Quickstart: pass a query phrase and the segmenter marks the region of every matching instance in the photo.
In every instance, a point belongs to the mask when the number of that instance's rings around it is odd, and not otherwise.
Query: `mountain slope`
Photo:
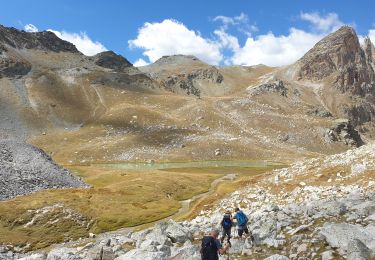
[[[74,45],[60,39],[51,32],[28,33],[11,28],[0,27],[0,65],[1,103],[3,108],[0,112],[0,117],[5,118],[0,123],[2,134],[6,136],[19,135],[26,137],[33,133],[41,132],[48,128],[65,127],[76,127],[92,120],[97,120],[105,110],[104,99],[116,103],[116,94],[121,89],[142,92],[150,92],[159,87],[156,83],[133,66],[122,57],[110,52],[99,54],[94,57],[86,57],[77,50]]]
[[[375,113],[375,74],[373,68],[372,55],[371,51],[365,52],[361,47],[357,36],[353,28],[345,26],[337,31],[329,35],[319,42],[297,62],[296,76],[298,81],[308,81],[317,83],[322,85],[320,91],[320,96],[326,106],[334,115],[351,119],[354,124],[357,125],[367,122],[372,121]],[[368,38],[368,45],[372,45]]]
[[[43,148],[61,163],[85,163],[93,161],[138,160],[176,160],[270,158],[281,158],[285,160],[322,153],[334,153],[362,143],[353,125],[365,133],[365,139],[372,136],[373,79],[374,75],[371,62],[359,45],[357,37],[352,29],[345,27],[326,37],[294,65],[280,68],[272,68],[260,65],[249,67],[236,66],[228,67],[217,67],[208,65],[191,56],[176,55],[163,57],[154,64],[137,69],[124,58],[112,52],[104,52],[91,57],[85,56],[77,51],[74,46],[57,38],[49,33],[28,33],[2,27],[0,37],[1,53],[0,104],[0,126],[3,137],[22,137]]]

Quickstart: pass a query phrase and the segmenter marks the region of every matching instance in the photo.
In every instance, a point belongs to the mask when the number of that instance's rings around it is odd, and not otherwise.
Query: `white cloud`
[[[318,12],[308,13],[303,13],[303,11],[300,15],[300,18],[311,23],[313,29],[319,32],[324,33],[332,32],[336,30],[342,26],[343,24],[340,20],[338,15],[335,13],[329,13],[325,16],[321,16]]]
[[[24,26],[24,30],[27,32],[38,32],[38,28],[34,25],[32,24],[28,24]]]
[[[267,34],[259,36],[255,38],[248,38],[244,46],[236,50],[231,58],[232,64],[243,65],[249,65],[264,64],[270,66],[279,66],[291,64],[301,57],[318,41],[322,38],[322,35],[317,35],[293,28],[291,28],[289,34],[285,36],[285,35],[276,36],[271,32]]]
[[[368,36],[373,44],[375,43],[375,29],[370,29],[369,32]]]
[[[244,34],[249,37],[250,37],[253,32],[257,32],[259,30],[256,24],[250,24],[248,15],[241,13],[240,15],[232,17],[224,16],[223,15],[217,16],[212,20],[215,22],[220,22],[223,24],[220,26],[220,30],[225,31],[231,26],[235,26],[238,31]]]
[[[249,24],[247,15],[242,13],[238,16],[233,17],[223,16],[217,16],[212,20],[221,22],[221,25],[213,32],[213,36],[209,39],[202,36],[197,32],[191,30],[181,23],[174,20],[165,20],[160,23],[145,23],[139,31],[136,39],[129,41],[130,48],[140,48],[146,50],[142,53],[152,62],[164,55],[181,54],[189,54],[194,55],[206,62],[211,64],[240,65],[249,65],[264,64],[270,66],[281,66],[291,64],[300,58],[322,38],[327,34],[337,29],[343,24],[336,13],[330,13],[326,15],[321,15],[318,13],[300,13],[300,19],[309,22],[311,26],[309,30],[304,30],[291,27],[288,34],[282,35],[276,35],[271,32],[254,36],[250,33],[257,31],[258,27]],[[230,26],[234,26],[239,31],[245,33],[247,37],[245,44],[241,46],[238,38],[229,32]],[[375,29],[374,31],[371,37],[375,38]],[[139,59],[139,64],[142,64]]]
[[[330,13],[325,16],[322,16],[318,13],[301,13],[300,18],[311,23],[311,31],[306,31],[292,27],[287,35],[275,35],[271,32],[255,37],[248,37],[243,47],[232,49],[234,53],[232,57],[230,57],[230,63],[238,65],[249,65],[264,64],[270,66],[281,66],[291,64],[299,59],[321,39],[328,33],[336,30],[343,25],[336,13]]]
[[[242,13],[238,16],[231,17],[225,16],[217,16],[212,20],[214,21],[218,21],[222,22],[224,28],[226,28],[231,25],[237,25],[243,23],[247,23],[248,21],[248,17],[246,14]]]
[[[103,44],[97,41],[93,41],[85,32],[76,33],[72,33],[64,31],[56,31],[51,29],[47,30],[50,31],[56,34],[56,36],[62,39],[72,43],[76,46],[76,48],[84,54],[88,56],[91,56],[96,54],[107,50]]]
[[[183,24],[175,20],[167,19],[159,23],[146,23],[139,29],[137,38],[128,42],[131,49],[132,48],[139,48],[144,49],[143,55],[147,56],[150,61],[153,62],[165,55],[181,54],[188,55],[193,55],[206,62],[212,64],[218,64],[223,59],[218,43],[202,37],[199,33],[189,29]]]
[[[144,60],[145,59],[140,58],[139,59],[135,61],[133,65],[136,67],[139,67],[149,65],[149,63]]]

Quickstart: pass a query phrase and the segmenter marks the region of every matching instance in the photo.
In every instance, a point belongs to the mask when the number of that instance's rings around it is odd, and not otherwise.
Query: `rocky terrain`
[[[149,66],[141,67],[141,70],[147,73],[156,80],[167,90],[176,93],[182,93],[199,97],[204,94],[206,95],[209,93],[219,95],[225,91],[224,82],[223,83],[224,78],[219,69],[213,66],[209,66],[193,56],[174,55],[172,56],[164,56]]]
[[[208,65],[193,56],[176,55],[162,57],[152,65],[136,68],[124,57],[109,51],[89,57],[79,52],[73,44],[60,39],[51,32],[30,33],[0,26],[0,142],[0,200],[8,200],[0,205],[4,211],[0,217],[0,228],[14,243],[0,245],[0,259],[179,259],[199,259],[199,239],[218,223],[224,211],[240,205],[250,217],[250,228],[255,240],[240,240],[235,237],[229,255],[238,259],[374,259],[375,159],[374,131],[375,99],[374,46],[368,38],[361,45],[353,28],[345,26],[321,40],[295,64],[279,68],[273,68],[261,65],[249,67],[240,66],[220,67]],[[244,184],[227,198],[214,200],[206,205],[194,216],[183,222],[165,221],[141,231],[126,228],[108,233],[87,235],[94,226],[100,233],[135,222],[125,218],[118,224],[120,214],[103,204],[116,196],[115,207],[147,212],[145,219],[154,219],[168,211],[154,211],[160,201],[177,208],[179,203],[171,200],[171,194],[177,194],[176,189],[184,189],[198,178],[193,175],[166,175],[175,178],[172,189],[164,187],[162,192],[153,196],[160,199],[156,202],[150,198],[147,206],[139,204],[135,190],[147,189],[152,192],[162,185],[151,178],[146,182],[135,172],[108,171],[107,177],[94,165],[103,162],[140,162],[245,159],[264,159],[292,163],[290,167],[273,171]],[[90,177],[95,189],[72,192],[35,192],[46,189],[88,187],[85,183],[54,163],[51,158],[59,163],[82,170],[85,165],[90,165]],[[20,242],[30,235],[33,244]],[[48,235],[48,242],[40,242],[39,237]],[[27,253],[34,246],[41,251]],[[132,190],[123,189],[127,181]],[[69,241],[71,237],[82,237],[77,241]],[[33,200],[33,194],[39,196],[37,202]],[[53,241],[56,245],[44,250]],[[24,141],[40,147],[42,151]]]
[[[56,246],[51,251],[25,255],[23,259],[156,259],[199,259],[199,244],[201,237],[213,228],[218,226],[223,214],[227,209],[232,210],[239,205],[250,218],[249,228],[254,238],[253,242],[248,238],[241,240],[234,236],[231,249],[223,259],[227,259],[228,255],[234,259],[373,259],[375,255],[375,144],[369,144],[340,154],[306,160],[295,163],[289,167],[274,171],[261,178],[256,185],[244,188],[235,192],[215,205],[209,205],[194,219],[177,223],[171,220],[160,223],[151,228],[142,231],[132,232],[128,229],[95,236],[91,234],[91,239]],[[3,247],[3,256],[14,256],[10,250]],[[24,256],[16,254],[15,258]]]
[[[326,37],[296,63],[282,68],[272,68],[261,65],[249,67],[238,66],[217,67],[206,64],[195,57],[179,55],[162,57],[153,64],[139,68],[135,67],[125,58],[110,51],[88,57],[77,51],[74,45],[60,39],[50,32],[28,33],[11,28],[1,27],[0,34],[1,58],[0,99],[0,126],[2,138],[22,138],[42,148],[60,163],[69,164],[126,160],[134,161],[155,160],[161,161],[215,159],[275,158],[290,161],[323,153],[330,154],[344,151],[357,143],[343,138],[327,137],[327,132],[333,128],[337,120],[346,120],[361,137],[364,142],[373,136],[372,113],[374,77],[371,42],[361,47],[353,29],[346,26]]]
[[[46,154],[41,150],[29,144],[11,140],[2,140],[0,143],[0,201],[3,200],[10,199],[16,196],[25,195],[45,189],[77,188],[88,187],[83,181],[73,175],[68,171],[59,166]]]
[[[374,104],[375,74],[373,69],[372,52],[372,43],[368,38],[366,41],[366,47],[363,49],[353,28],[345,26],[334,33],[329,35],[319,42],[295,64],[295,76],[298,81],[311,81],[317,83],[322,83],[319,90],[322,98],[326,99],[324,103],[330,111],[341,117],[347,117],[351,119],[355,125],[371,121],[374,113]],[[341,95],[350,92],[350,96]]]

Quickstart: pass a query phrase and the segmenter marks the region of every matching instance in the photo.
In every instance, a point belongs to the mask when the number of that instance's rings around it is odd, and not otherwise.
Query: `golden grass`
[[[33,249],[42,248],[54,243],[86,236],[90,232],[98,233],[155,221],[171,215],[178,211],[180,206],[179,201],[207,191],[212,181],[221,176],[220,174],[192,172],[188,173],[178,172],[146,171],[142,172],[138,171],[122,170],[103,168],[99,166],[78,166],[70,168],[93,187],[88,189],[47,190],[0,203],[0,243],[31,244]],[[63,204],[65,208],[77,213],[90,225],[81,225],[76,221],[69,219],[60,220],[54,223],[50,221],[60,213],[56,211],[46,214],[37,220],[34,224],[27,227],[23,226],[32,219],[33,214],[28,211],[58,204]]]

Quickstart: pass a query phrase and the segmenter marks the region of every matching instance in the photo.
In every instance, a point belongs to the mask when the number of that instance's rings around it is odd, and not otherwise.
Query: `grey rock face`
[[[359,43],[358,38],[353,28],[347,26],[343,26],[337,31],[329,35],[316,44],[313,48],[302,57],[299,62],[301,66],[299,73],[300,79],[320,80],[330,75],[335,72],[339,72],[339,74],[336,81],[337,87],[345,91],[350,89],[355,92],[359,90],[351,87],[355,85],[360,87],[363,82],[370,83],[374,78],[374,72],[371,67],[367,65],[364,52]]]
[[[369,259],[371,255],[371,251],[370,250],[364,243],[357,239],[353,239],[355,240],[350,241],[348,245],[347,253],[348,257],[347,259],[350,260],[365,260]]]
[[[10,28],[6,27],[0,25],[0,43],[5,44],[17,49],[23,49],[21,48],[31,49],[50,50],[48,51],[59,52],[61,51],[78,53],[79,52],[73,44],[69,42],[63,40],[59,38],[52,32],[47,31],[31,33],[23,31],[18,30],[14,28]]]
[[[196,57],[192,55],[171,55],[167,56],[163,56],[154,63],[159,65],[172,64],[183,64],[190,63],[193,61],[198,61],[200,60]]]
[[[132,64],[126,59],[122,56],[117,54],[112,51],[105,51],[107,52],[102,52],[94,56],[95,64],[102,67],[112,69],[116,71],[122,71],[127,68],[132,66]]]
[[[335,125],[325,133],[325,138],[326,138],[328,142],[342,142],[349,146],[359,147],[360,146],[364,144],[364,143],[361,137],[358,132],[353,126],[350,121],[346,120],[337,120]]]
[[[270,83],[268,83],[262,84],[258,86],[248,89],[249,93],[252,95],[256,95],[273,92],[275,93],[279,93],[281,96],[285,96],[286,97],[288,93],[288,90],[284,85],[283,81],[278,80]]]
[[[325,223],[321,231],[320,230],[320,235],[324,238],[331,247],[340,249],[341,253],[350,252],[355,252],[359,250],[357,249],[363,248],[359,242],[351,242],[354,240],[358,240],[366,246],[371,246],[375,241],[375,226],[370,226],[364,227],[357,225],[342,223],[337,224]]]
[[[29,62],[22,58],[8,52],[4,46],[2,50],[0,44],[0,78],[3,77],[21,76],[27,74],[31,69],[31,65]]]
[[[171,90],[176,87],[183,89],[188,95],[193,94],[191,95],[200,96],[200,91],[198,87],[196,87],[198,81],[204,80],[209,82],[216,83],[220,84],[224,78],[216,67],[212,66],[211,67],[202,69],[197,69],[188,74],[177,74],[169,76],[167,79],[162,81],[162,83],[166,89]]]
[[[68,171],[55,164],[51,158],[41,150],[33,146],[28,144],[10,140],[2,140],[0,143],[0,200],[9,199],[19,195],[24,195],[45,189],[66,188],[75,187],[88,187],[84,182],[73,175]]]
[[[338,109],[339,116],[344,116],[350,118],[355,125],[370,121],[375,117],[374,97],[375,81],[374,65],[372,57],[372,44],[368,38],[364,51],[361,47],[357,35],[352,27],[344,26],[335,32],[329,35],[320,41],[296,63],[299,67],[297,74],[298,80],[308,80],[316,82],[326,80],[329,76],[332,80],[331,86],[340,92],[352,96],[359,97],[351,103],[344,101],[336,105]]]
[[[369,63],[373,62],[373,56],[375,53],[373,53],[374,46],[371,41],[370,38],[366,37],[364,41],[364,45],[363,48],[365,52],[367,60],[368,64]]]
[[[315,107],[311,109],[307,112],[308,115],[320,117],[324,118],[331,117],[332,117],[332,114],[328,111],[323,108],[319,107]]]

